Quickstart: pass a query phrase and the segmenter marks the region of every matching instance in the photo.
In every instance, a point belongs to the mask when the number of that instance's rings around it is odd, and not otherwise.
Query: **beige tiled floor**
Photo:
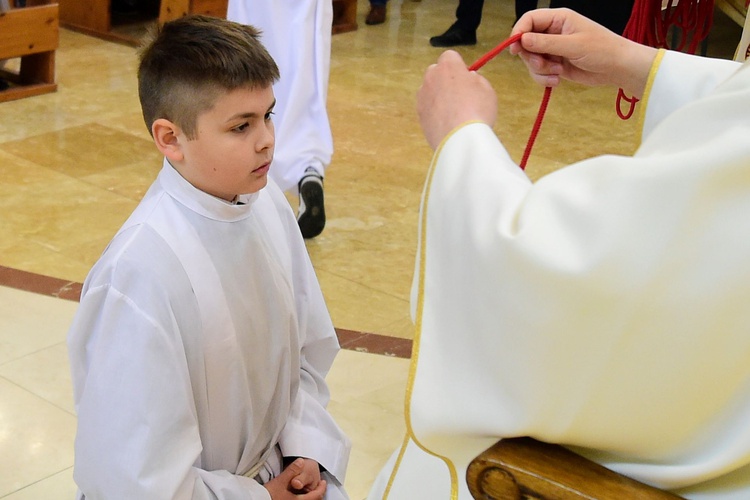
[[[77,304],[72,302],[4,287],[0,287],[0,449],[0,468],[7,472],[0,475],[0,498],[18,492],[13,498],[45,498],[44,496],[28,496],[29,492],[22,493],[33,486],[37,495],[41,494],[50,482],[63,487],[50,486],[50,498],[72,498],[75,491],[72,481],[73,443],[76,421],[73,408],[72,391],[64,341],[67,329]]]
[[[0,470],[7,471],[0,475],[0,498],[12,500],[32,499],[37,500],[73,499],[76,487],[72,480],[73,444],[76,422],[65,340],[66,332],[78,303],[0,286],[0,451]],[[376,473],[403,437],[404,429],[402,405],[409,360],[343,350],[336,360],[328,378],[332,393],[330,411],[352,440],[353,448],[346,485],[353,499],[363,498]]]
[[[368,0],[359,0],[359,30],[333,37],[329,105],[336,149],[326,180],[328,226],[321,236],[307,243],[336,327],[408,338],[413,333],[408,314],[408,298],[416,241],[417,210],[424,176],[431,154],[418,129],[413,99],[425,68],[441,53],[428,45],[428,38],[445,30],[452,23],[456,0],[390,0],[388,23],[370,28],[363,23]],[[135,89],[136,53],[133,49],[62,29],[56,67],[59,92],[0,104],[0,265],[80,283],[107,242],[136,204],[161,164],[141,119]],[[75,420],[64,340],[76,303],[0,286],[0,499],[68,499],[73,497],[72,467]],[[354,500],[362,498],[382,463],[400,442],[403,433],[402,400],[409,360],[343,350],[329,376],[333,395],[331,410],[355,442],[347,485]],[[636,148],[637,134],[633,123],[620,122],[614,114],[614,90],[565,85],[553,93],[549,110],[527,171],[535,179],[567,163],[600,153],[629,154]],[[504,53],[482,70],[501,96],[497,131],[515,158],[520,158],[543,91],[531,83],[521,63]],[[478,46],[459,49],[469,63],[507,36],[514,18],[512,2],[486,2]],[[740,28],[718,13],[708,54],[729,58],[739,38]]]

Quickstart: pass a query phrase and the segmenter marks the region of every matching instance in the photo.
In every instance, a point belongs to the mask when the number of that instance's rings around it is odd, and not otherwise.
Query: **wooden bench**
[[[525,437],[501,440],[474,459],[467,468],[466,479],[471,495],[478,500],[615,500],[628,499],[651,500],[678,500],[680,497],[621,475],[581,456],[561,446],[545,443]]]
[[[226,17],[228,0],[161,0],[159,19],[160,24],[189,14],[202,14],[220,17]],[[347,32],[358,29],[356,18],[357,12],[357,0],[332,0],[333,13],[332,34]]]
[[[228,0],[161,0],[158,22],[161,24],[184,16],[188,14],[202,14],[217,17],[226,18],[228,4]]]
[[[131,45],[136,45],[140,42],[138,38],[119,29],[113,29],[111,0],[58,0],[60,7],[60,22],[63,27],[101,38]],[[227,14],[227,8],[228,0],[152,0],[157,3],[154,15],[150,20],[161,24],[188,14],[202,14],[225,18]],[[332,34],[341,33],[357,29],[356,16],[357,0],[331,0],[333,8],[333,17]]]
[[[332,34],[342,33],[356,30],[358,27],[356,19],[357,17],[357,0],[332,0],[333,12]]]
[[[20,67],[18,71],[0,68],[0,78],[10,83],[10,87],[0,92],[0,102],[8,101],[56,91],[57,87],[55,80],[55,52],[59,44],[58,13],[58,5],[51,0],[28,0],[25,8],[12,8],[0,14],[0,60],[20,58]]]

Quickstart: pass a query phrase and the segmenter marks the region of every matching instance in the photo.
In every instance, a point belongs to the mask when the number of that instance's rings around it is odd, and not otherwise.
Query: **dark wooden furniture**
[[[466,481],[473,497],[478,500],[524,500],[529,499],[548,500],[616,500],[631,499],[654,500],[674,500],[680,497],[618,474],[561,446],[545,443],[525,437],[501,440],[473,460],[467,470]]]
[[[109,40],[134,44],[134,42],[112,30],[111,0],[59,0],[60,20],[61,26],[70,29],[101,38]]]
[[[20,58],[20,67],[18,71],[0,68],[0,78],[9,83],[9,88],[0,92],[0,102],[8,101],[56,91],[57,87],[55,80],[55,52],[59,43],[58,14],[58,5],[51,0],[27,0],[25,7],[13,8],[5,12],[0,12],[0,60]]]
[[[357,17],[357,0],[332,0],[333,12],[332,34],[342,33],[356,30],[358,27],[356,19]]]
[[[115,24],[112,6],[113,0],[58,0],[60,8],[60,22],[63,27],[108,40],[134,45],[139,44],[139,36],[133,32],[138,30],[123,29]],[[227,14],[228,0],[142,0],[149,8],[125,21],[136,23],[162,23],[190,14],[202,14],[225,18]],[[357,0],[331,0],[333,8],[333,19],[332,34],[341,33],[357,29],[356,16]]]
[[[188,14],[200,14],[222,18],[226,18],[228,4],[228,0],[161,0],[158,22],[161,24],[168,21],[176,19]]]

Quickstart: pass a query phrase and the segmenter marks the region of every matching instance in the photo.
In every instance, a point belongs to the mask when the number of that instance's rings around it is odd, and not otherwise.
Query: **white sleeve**
[[[330,397],[329,389],[325,379],[339,349],[338,340],[319,283],[295,218],[284,195],[272,181],[265,189],[273,199],[285,233],[284,248],[278,248],[279,254],[288,253],[293,282],[301,349],[300,356],[300,382],[299,391],[278,443],[285,457],[299,456],[314,459],[342,484],[344,479],[351,446],[350,441],[336,423],[326,408]]]
[[[86,292],[70,331],[68,341],[78,417],[78,429],[75,442],[75,480],[85,499],[136,498],[143,500],[184,499],[270,499],[268,491],[254,480],[224,471],[207,471],[196,467],[202,448],[183,346],[178,333],[171,331],[146,314],[128,297],[107,285]]]
[[[678,108],[656,128],[635,157],[601,156],[565,167],[531,184],[513,165],[490,127],[483,124],[464,125],[446,140],[436,155],[422,203],[418,272],[416,366],[411,382],[409,418],[416,437],[438,455],[447,457],[454,436],[495,437],[525,436],[608,451],[614,468],[661,487],[677,488],[723,474],[747,464],[750,436],[745,431],[750,408],[747,325],[750,320],[750,271],[746,263],[750,245],[745,231],[750,210],[749,137],[750,69],[747,65],[722,84],[713,83],[717,91]]]
[[[298,395],[280,439],[279,443],[284,456],[300,456],[314,459],[341,483],[344,482],[351,444],[327,410],[330,394],[325,378],[339,349],[338,340],[312,265],[299,235],[295,235],[300,242],[292,242],[295,273],[295,292],[297,304],[301,348],[300,359],[300,383]]]
[[[739,68],[741,64],[733,61],[695,56],[675,51],[665,51],[661,50],[655,62],[646,92],[646,108],[642,135],[645,139],[662,120],[677,109],[694,100],[707,95]]]
[[[284,429],[279,440],[279,445],[285,457],[300,457],[311,458],[317,462],[340,482],[344,482],[351,444],[325,407],[321,405],[311,393],[306,389],[310,384],[309,377],[303,375],[299,392]]]

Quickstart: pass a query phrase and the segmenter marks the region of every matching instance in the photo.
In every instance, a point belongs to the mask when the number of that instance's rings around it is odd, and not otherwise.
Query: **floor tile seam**
[[[54,348],[61,345],[65,347],[67,352],[67,339],[43,346],[33,351],[27,352],[17,357],[0,362],[0,372],[8,365],[18,362],[28,357],[36,355],[46,350]],[[3,373],[0,373],[1,377]]]
[[[89,179],[89,177],[99,174],[100,172],[78,176],[72,175],[66,171],[57,169],[28,158],[17,154],[10,150],[4,148],[5,144],[14,142],[65,130],[79,126],[90,125],[94,125],[111,129],[123,133],[127,133],[122,130],[110,127],[101,124],[96,121],[87,121],[73,127],[65,127],[59,130],[52,130],[32,136],[26,136],[16,140],[0,141],[0,150],[7,155],[32,164],[36,167],[65,177],[70,181],[76,182],[84,185],[89,188],[112,194],[131,202],[139,202],[143,196],[130,196],[114,190],[107,189]],[[139,162],[132,162],[112,168],[126,168]],[[131,136],[141,139],[141,137],[130,133]]]
[[[82,283],[62,279],[0,265],[0,286],[2,286],[76,302],[78,302],[82,288]],[[411,354],[412,340],[398,337],[374,333],[362,332],[339,328],[335,328],[342,348],[366,353],[383,355],[392,357],[409,358]]]
[[[51,479],[55,476],[64,472],[68,470],[72,470],[73,466],[71,465],[49,475],[43,478],[38,479],[15,490],[1,496],[0,495],[0,500],[4,499],[22,492],[22,491],[32,487],[44,481]]]
[[[76,413],[69,410],[47,399],[41,395],[20,384],[14,380],[9,378],[4,375],[0,375],[0,379],[2,379],[8,383],[39,400],[45,403],[73,418],[77,418]]]
[[[360,281],[354,280],[347,276],[343,274],[333,271],[325,266],[315,266],[316,271],[323,271],[336,277],[344,280],[348,282],[362,287],[374,292],[376,292],[397,300],[408,303],[410,299],[406,299],[400,296],[395,295],[391,292],[386,291],[378,289],[363,283]]]

